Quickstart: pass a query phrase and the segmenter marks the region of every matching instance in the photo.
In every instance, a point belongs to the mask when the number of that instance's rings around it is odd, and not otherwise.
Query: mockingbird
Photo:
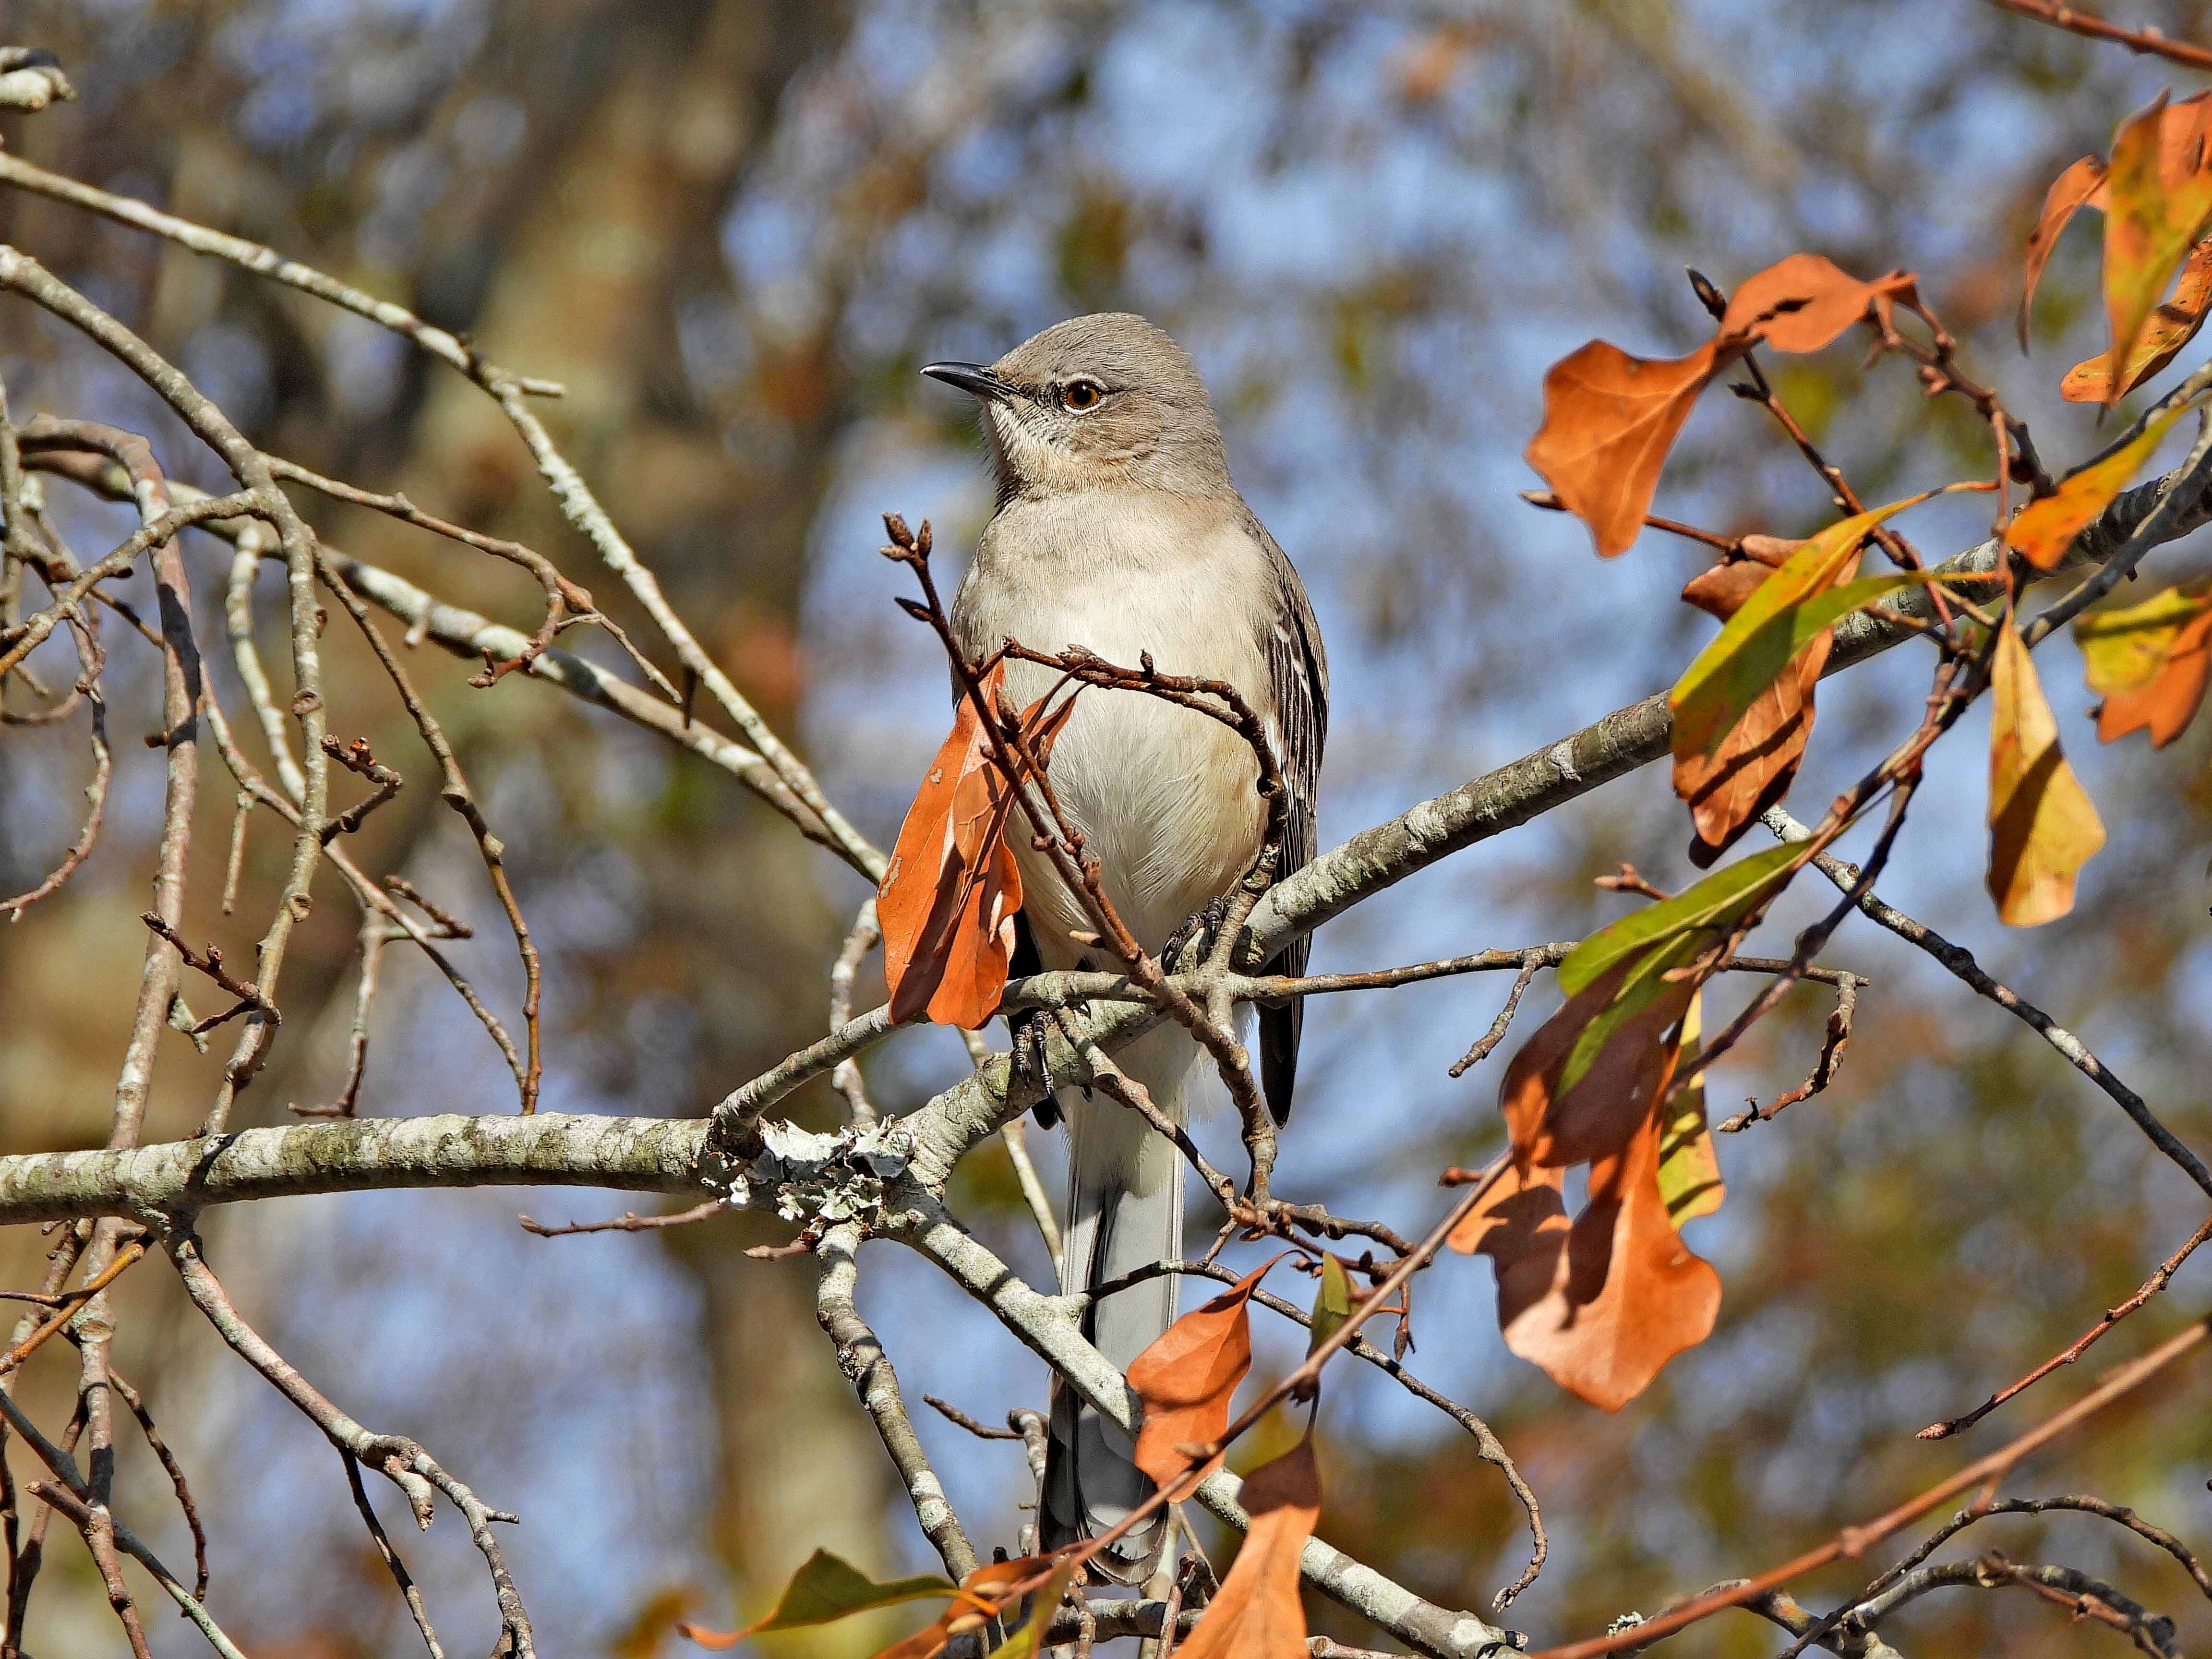
[[[1234,487],[1206,389],[1188,356],[1165,333],[1134,314],[1103,314],[1066,320],[1035,336],[991,365],[936,362],[921,371],[978,398],[996,480],[996,505],[950,613],[962,650],[979,659],[1010,636],[1041,650],[1079,644],[1115,662],[1134,664],[1147,652],[1160,672],[1226,680],[1260,713],[1290,793],[1281,874],[1303,866],[1315,852],[1316,783],[1326,725],[1327,670],[1318,628],[1298,575]],[[1156,951],[1200,909],[1234,887],[1261,848],[1265,815],[1250,749],[1224,724],[1140,693],[1086,693],[1051,751],[1051,784],[1101,865],[1106,895],[1139,941]],[[1127,1109],[1071,1090],[1039,1116],[1065,1116],[1072,1147],[1061,1291],[1085,1291],[1142,1266],[1182,1256],[1184,1164],[1176,1149]],[[1150,1494],[1151,1482],[1133,1466],[1130,1437],[1062,1387],[1055,1389],[1041,1510],[1041,1540],[1047,1548],[1104,1530]],[[1170,1024],[1133,1042],[1117,1060],[1175,1121],[1228,1097],[1208,1057],[1187,1032]],[[1068,936],[1092,924],[1045,856],[1014,835],[1024,883],[1025,949],[1044,969],[1084,966],[1086,952]],[[1109,1361],[1123,1369],[1174,1320],[1176,1279],[1165,1274],[1103,1298],[1086,1313],[1086,1335]],[[1264,1093],[1279,1122],[1290,1110],[1302,1012],[1295,1002],[1259,1015]],[[1167,1533],[1157,1522],[1132,1531],[1103,1564],[1117,1577],[1142,1578],[1155,1563]],[[1018,707],[1042,696],[1057,677],[1049,668],[1010,662],[1006,688]],[[1301,973],[1308,953],[1303,939],[1277,958],[1276,970]]]

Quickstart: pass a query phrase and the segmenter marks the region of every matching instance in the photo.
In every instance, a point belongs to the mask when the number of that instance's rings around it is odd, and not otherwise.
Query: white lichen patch
[[[763,1149],[732,1176],[730,1185],[731,1202],[749,1208],[771,1200],[778,1215],[787,1221],[853,1222],[871,1227],[881,1220],[890,1186],[906,1171],[914,1150],[910,1133],[896,1121],[879,1122],[858,1131],[848,1126],[828,1133],[813,1133],[780,1120],[763,1123],[758,1131]]]

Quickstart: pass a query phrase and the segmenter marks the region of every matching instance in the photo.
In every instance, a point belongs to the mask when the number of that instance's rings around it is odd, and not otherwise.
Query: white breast
[[[1234,513],[1218,504],[1103,492],[1011,504],[989,526],[956,600],[952,617],[964,651],[981,655],[1009,635],[1042,651],[1079,644],[1117,664],[1135,666],[1148,651],[1160,672],[1227,680],[1263,715],[1273,714],[1261,639],[1274,610],[1269,565]],[[1099,859],[1109,897],[1144,945],[1156,949],[1189,914],[1235,884],[1256,852],[1265,820],[1251,751],[1231,727],[1141,693],[1086,689],[1054,750],[1048,775],[1055,793]],[[1086,953],[1065,938],[1069,929],[1091,927],[1085,914],[1018,830],[1012,837],[1023,868],[1027,909],[1046,966],[1068,966]],[[1058,676],[1034,665],[1009,665],[1008,695],[1022,708],[1046,692]]]

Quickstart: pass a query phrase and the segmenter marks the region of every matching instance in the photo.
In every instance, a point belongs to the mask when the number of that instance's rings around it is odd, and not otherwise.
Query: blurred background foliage
[[[2021,246],[2047,179],[2168,80],[2167,70],[1960,0],[1580,0],[1541,7],[965,0],[20,0],[5,37],[60,53],[82,94],[76,105],[3,123],[6,143],[44,164],[265,242],[465,331],[496,360],[568,384],[548,413],[572,455],[723,664],[885,845],[943,726],[941,666],[890,599],[873,514],[929,515],[955,564],[988,509],[969,410],[912,371],[936,357],[988,358],[1060,317],[1136,308],[1199,356],[1224,416],[1238,479],[1307,575],[1335,672],[1325,843],[1668,681],[1711,624],[1674,599],[1703,558],[1651,535],[1601,567],[1582,531],[1515,500],[1545,365],[1590,335],[1679,352],[1707,328],[1680,268],[1725,285],[1804,247],[1864,275],[1902,264],[2063,464],[2096,441],[2090,415],[2058,403],[2063,368],[2100,347],[2093,233],[2061,246],[2023,360],[2009,340]],[[1547,1507],[1549,1566],[1505,1619],[1540,1637],[1758,1569],[1943,1474],[2081,1385],[2059,1378],[1975,1431],[1963,1448],[1914,1441],[2084,1329],[2198,1219],[2194,1194],[2117,1113],[2033,1036],[1899,944],[1856,922],[1829,957],[1874,976],[1841,1082],[1722,1147],[1730,1198],[1692,1237],[1726,1283],[1720,1329],[1616,1418],[1565,1398],[1502,1352],[1486,1265],[1450,1261],[1423,1282],[1417,1367],[1489,1418]],[[817,1544],[878,1569],[927,1564],[927,1550],[812,1318],[805,1265],[740,1255],[779,1230],[748,1218],[650,1236],[538,1240],[513,1219],[518,1202],[551,1219],[613,1211],[592,1194],[501,1191],[290,1200],[210,1216],[211,1255],[250,1313],[356,1416],[430,1443],[485,1496],[526,1517],[510,1547],[549,1656],[674,1652],[670,1618],[757,1609]],[[549,1109],[693,1114],[826,1017],[826,968],[860,885],[756,807],[725,775],[519,677],[472,690],[466,664],[418,666],[485,798],[545,952]],[[0,198],[0,231],[147,333],[268,447],[552,553],[627,623],[641,622],[546,499],[489,403],[365,323],[50,203]],[[2043,671],[2112,839],[2069,920],[2028,935],[1996,926],[1980,890],[1981,727],[1940,750],[1887,890],[2075,1029],[2200,1148],[2211,1145],[2207,739],[2097,750],[2075,694],[2070,643]],[[415,1641],[313,1431],[226,1357],[150,1271],[126,1280],[119,1364],[146,1389],[216,1522],[214,1607],[258,1656],[331,1659],[406,1654]],[[97,1144],[142,951],[159,762],[136,743],[154,702],[152,655],[118,636],[118,781],[99,859],[63,895],[0,932],[0,1150]],[[1345,1212],[1425,1225],[1435,1171],[1498,1140],[1493,1079],[1444,1067],[1487,1024],[1503,984],[1455,981],[1310,1012],[1300,1110],[1278,1184]],[[1655,769],[1455,860],[1325,930],[1322,969],[1572,936],[1619,912],[1589,878],[1628,860],[1674,885],[1686,872],[1685,818]],[[1527,1534],[1497,1474],[1443,1419],[1363,1376],[1331,1383],[1322,1533],[1447,1604],[1486,1607],[1526,1557]],[[2091,1491],[2202,1541],[2212,1534],[2212,1414],[2197,1371],[2169,1379],[2031,1466],[2014,1490]],[[1984,465],[1981,434],[1844,348],[1777,366],[1786,398],[1870,500]],[[985,1419],[1042,1401],[1037,1364],[920,1265],[878,1247],[862,1282],[910,1397],[945,1395]],[[363,1109],[496,1111],[512,1094],[495,1053],[422,963],[393,955],[378,1007]],[[492,925],[481,872],[404,727],[334,629],[334,732],[367,737],[415,786],[370,823],[370,866]],[[1819,483],[1754,413],[1716,392],[1700,409],[1658,509],[1723,530],[1801,533],[1825,514]],[[337,1092],[355,942],[335,902],[302,928],[271,1068],[242,1101],[240,1123]],[[210,481],[210,464],[121,374],[24,306],[0,313],[9,397],[138,427],[181,476]],[[76,729],[15,730],[0,744],[0,888],[29,884],[72,836],[86,762]],[[1903,651],[1825,689],[1800,798],[1817,803],[1917,716],[1925,665]],[[1891,1633],[1914,1655],[2068,1652],[2105,1640],[2027,1598],[1951,1593]],[[527,627],[527,584],[369,514],[309,509],[337,544]],[[2194,1590],[2164,1557],[2025,1521],[1988,1523],[1986,1543],[2035,1554],[2039,1540],[2212,1636]],[[1012,1543],[1026,1494],[1017,1452],[921,1428],[979,1541]],[[1711,1081],[1723,1112],[1796,1080],[1826,1008],[1801,992]],[[33,1647],[46,1656],[111,1648],[96,1579],[70,1547],[57,1550]],[[493,1631],[465,1535],[445,1527],[411,1546],[458,1651]],[[1027,1270],[1043,1274],[1004,1155],[994,1146],[963,1172],[959,1207]],[[204,863],[185,932],[243,953],[284,846],[264,824],[248,847],[248,899],[234,920]],[[880,1105],[903,1108],[965,1063],[943,1033],[877,1051],[867,1066]],[[165,1053],[149,1135],[187,1133],[221,1057]],[[2200,1308],[2212,1276],[2197,1262],[2091,1364],[2138,1349]],[[1772,1651],[1776,1636],[1747,1614],[1678,1638],[1686,1652]],[[518,970],[489,924],[461,953],[511,1009]],[[1913,521],[1924,547],[1978,539],[1972,498]],[[221,568],[196,545],[203,639],[220,640]],[[792,1637],[764,1651],[864,1653],[871,1632]],[[2131,7],[2134,20],[2211,39],[2198,7]],[[200,848],[221,848],[230,792],[211,777]],[[31,1283],[39,1242],[0,1240],[9,1284]],[[113,512],[70,501],[64,523],[106,545]],[[25,1380],[50,1412],[68,1385],[44,1356]],[[129,1507],[174,1547],[143,1469]],[[1779,942],[1818,896],[1795,895],[1761,937]],[[2195,573],[2202,548],[2156,556],[2158,575]],[[188,1630],[156,1631],[161,1652],[191,1650]]]

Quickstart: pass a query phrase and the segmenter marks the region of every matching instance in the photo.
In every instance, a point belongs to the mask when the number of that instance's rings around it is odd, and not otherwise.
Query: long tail
[[[1088,1291],[1149,1263],[1182,1257],[1185,1163],[1177,1150],[1129,1109],[1102,1097],[1087,1101],[1071,1091],[1060,1099],[1071,1134],[1070,1194],[1063,1260],[1062,1291]],[[1055,1386],[1041,1504],[1041,1540],[1048,1549],[1106,1531],[1151,1494],[1153,1482],[1133,1462],[1133,1438],[1063,1385]],[[1085,1316],[1085,1334],[1109,1361],[1122,1370],[1166,1330],[1176,1316],[1176,1279],[1163,1274],[1094,1304]],[[1116,1058],[1130,1076],[1145,1085],[1164,1115],[1184,1121],[1194,1092],[1217,1082],[1203,1052],[1182,1030],[1169,1028],[1150,1033]],[[1132,1583],[1150,1575],[1167,1535],[1163,1512],[1115,1542],[1097,1561],[1111,1577]]]

